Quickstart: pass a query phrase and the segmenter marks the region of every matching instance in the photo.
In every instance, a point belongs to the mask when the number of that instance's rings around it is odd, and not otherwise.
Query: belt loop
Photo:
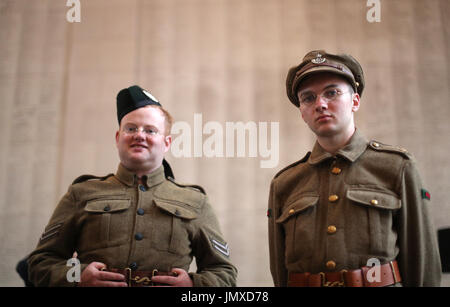
[[[131,270],[128,266],[125,270],[127,273],[127,281],[128,287],[131,287],[131,282],[132,278],[131,274]]]
[[[346,278],[345,278],[348,271],[345,269],[343,269],[340,271],[341,275],[341,282],[340,286],[342,287],[346,287],[346,282],[347,284]]]
[[[394,266],[394,262],[392,261],[390,261],[389,264],[391,268],[394,280],[394,284],[397,284],[399,279],[397,277],[396,271]]]
[[[321,282],[321,287],[324,287],[325,285],[325,281],[326,277],[325,279],[325,273],[323,272],[321,272],[319,273]]]
[[[156,277],[156,273],[159,271],[157,269],[153,269],[152,272],[151,280],[151,284],[149,285],[154,286],[154,284],[152,280],[155,275]]]

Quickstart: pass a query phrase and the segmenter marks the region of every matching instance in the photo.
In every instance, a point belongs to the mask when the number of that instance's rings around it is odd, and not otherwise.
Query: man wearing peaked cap
[[[287,95],[292,104],[300,110],[301,117],[317,138],[313,149],[298,161],[286,167],[276,174],[271,183],[268,214],[270,267],[275,286],[440,286],[441,267],[436,235],[431,222],[431,196],[423,184],[412,155],[402,148],[388,145],[373,140],[369,142],[355,125],[354,113],[358,111],[365,84],[362,67],[354,57],[345,54],[335,55],[320,49],[307,53],[301,63],[289,70],[286,81]]]
[[[157,285],[180,286],[235,286],[237,270],[230,261],[229,248],[220,230],[219,223],[202,187],[176,183],[169,165],[164,159],[164,154],[170,149],[172,117],[151,93],[135,85],[121,90],[117,96],[117,117],[119,124],[116,139],[120,162],[117,172],[103,177],[84,175],[75,180],[56,208],[35,249],[28,259],[30,281],[37,286],[148,286]],[[80,274],[73,276],[67,263],[73,256],[80,265]],[[187,272],[195,255],[197,272]]]

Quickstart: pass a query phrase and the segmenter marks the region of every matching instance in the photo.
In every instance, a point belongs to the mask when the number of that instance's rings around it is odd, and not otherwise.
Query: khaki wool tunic
[[[327,152],[316,142],[312,152],[302,159],[279,172],[271,182],[269,201],[269,229],[270,267],[275,286],[286,286],[289,272],[298,273],[307,272],[314,273],[356,269],[366,266],[369,258],[377,258],[381,264],[394,260],[398,261],[403,286],[440,286],[441,268],[436,236],[431,223],[429,194],[424,188],[412,156],[403,149],[385,145],[374,141],[368,142],[357,129],[349,143],[334,155]]]
[[[120,164],[116,175],[112,175],[103,180],[91,180],[71,185],[55,210],[36,248],[29,257],[29,279],[37,286],[70,286],[66,276],[69,268],[66,264],[75,250],[81,263],[81,270],[94,261],[106,263],[107,267],[123,269],[128,267],[140,271],[151,271],[155,269],[167,272],[174,268],[181,268],[188,271],[194,255],[196,259],[197,273],[189,273],[195,286],[235,286],[237,270],[229,260],[229,249],[220,231],[218,221],[208,201],[207,196],[198,190],[180,185],[165,179],[163,166],[148,175],[144,184],[138,184],[138,178]]]

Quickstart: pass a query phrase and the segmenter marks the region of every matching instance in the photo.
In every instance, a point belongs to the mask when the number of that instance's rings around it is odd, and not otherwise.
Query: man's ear
[[[119,131],[116,131],[116,136],[115,134],[116,142],[116,147],[118,145],[119,135]]]
[[[358,93],[354,93],[353,95],[352,93],[352,112],[355,112],[359,110],[360,104],[360,97]]]
[[[165,148],[165,152],[167,152],[170,148],[172,142],[172,138],[171,135],[168,135],[164,137]]]

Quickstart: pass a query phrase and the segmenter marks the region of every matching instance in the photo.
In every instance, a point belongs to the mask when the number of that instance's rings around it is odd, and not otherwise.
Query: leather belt
[[[337,272],[321,272],[317,274],[305,273],[289,273],[288,287],[383,287],[392,285],[401,282],[400,272],[398,266],[397,261],[391,261],[391,262],[375,267],[370,267],[366,266],[355,270],[344,270]],[[379,275],[374,274],[374,281],[369,281],[367,276],[370,269],[379,270]],[[369,276],[373,276],[370,272]]]
[[[153,276],[177,276],[176,272],[162,272],[155,269],[151,271],[134,271],[129,268],[121,269],[117,269],[114,268],[110,269],[103,269],[106,271],[115,273],[119,273],[125,276],[126,282],[129,287],[146,287],[150,286],[167,285],[165,284],[152,282],[151,280]]]

